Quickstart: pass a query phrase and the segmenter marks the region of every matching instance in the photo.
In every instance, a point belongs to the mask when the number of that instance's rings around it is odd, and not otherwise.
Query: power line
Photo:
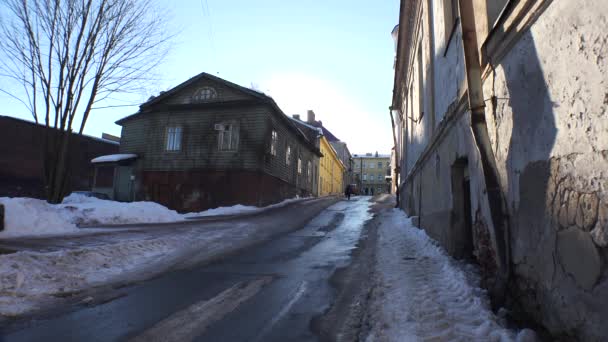
[[[210,53],[212,60],[213,64],[215,65],[217,61],[217,57],[215,49],[214,34],[213,25],[211,17],[210,9],[209,8],[208,1],[206,0],[201,0],[200,3],[204,18],[206,16],[208,24],[208,36],[211,53]]]

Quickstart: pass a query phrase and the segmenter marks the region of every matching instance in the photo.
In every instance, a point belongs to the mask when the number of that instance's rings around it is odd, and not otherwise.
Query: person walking
[[[345,189],[345,197],[348,199],[346,200],[350,200],[351,194],[352,193],[350,185],[347,185]]]

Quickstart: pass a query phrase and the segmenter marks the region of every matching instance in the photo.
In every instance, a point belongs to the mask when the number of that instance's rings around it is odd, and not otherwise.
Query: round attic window
[[[210,87],[204,87],[199,89],[194,93],[194,94],[192,98],[193,102],[202,102],[211,100],[217,98],[217,92],[214,88]]]

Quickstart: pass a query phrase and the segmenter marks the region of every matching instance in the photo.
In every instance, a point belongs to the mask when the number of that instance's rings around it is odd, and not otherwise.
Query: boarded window
[[[274,156],[278,155],[277,154],[278,139],[278,135],[276,131],[274,129],[271,134],[271,139],[270,154]]]
[[[238,147],[239,137],[239,126],[234,123],[221,123],[215,125],[215,128],[218,132],[218,151],[237,151]]]
[[[177,151],[181,150],[182,132],[182,127],[176,126],[172,126],[174,127],[167,127],[166,134],[166,150],[169,151]]]

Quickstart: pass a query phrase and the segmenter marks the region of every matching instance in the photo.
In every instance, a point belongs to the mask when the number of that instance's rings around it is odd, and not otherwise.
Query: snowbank
[[[269,209],[281,207],[294,202],[306,199],[302,198],[289,199],[276,204],[265,207],[259,207],[239,205],[228,207],[221,207],[196,213],[180,214],[154,202],[134,202],[126,203],[100,199],[74,193],[64,198],[61,204],[53,205],[41,200],[29,198],[14,198],[0,197],[0,203],[5,205],[5,230],[0,232],[0,238],[61,235],[81,233],[86,233],[79,229],[78,225],[103,225],[176,222],[195,218],[222,215],[235,215],[260,212]]]
[[[107,200],[84,196],[79,194],[72,194],[65,198],[59,208],[69,217],[70,221],[76,224],[118,224],[141,223],[152,223],[173,222],[183,220],[183,216],[175,211],[167,208],[155,202],[132,202],[126,203]]]
[[[297,197],[285,200],[281,202],[271,205],[264,207],[238,205],[227,207],[220,207],[196,213],[189,213],[183,215],[187,218],[205,217],[209,216],[230,215],[235,215],[252,213],[261,212],[269,209],[282,207],[294,202],[310,199],[311,197]]]
[[[183,220],[183,216],[174,211],[154,202],[139,202],[125,203],[103,200],[78,194],[72,194],[64,199],[63,203],[55,205],[50,204],[43,200],[28,198],[10,198],[4,197],[0,198],[0,203],[5,205],[5,229],[0,234],[0,238],[35,236],[43,236],[72,234],[81,232],[76,225],[83,224],[113,224],[170,222]]]
[[[50,205],[46,201],[29,198],[14,198],[0,197],[0,204],[5,205],[5,227],[4,231],[0,232],[0,238],[21,236],[40,235],[67,234],[77,232],[78,228],[66,218],[58,208],[58,206]]]
[[[424,231],[413,226],[410,219],[399,209],[395,209],[382,214],[378,242],[375,282],[370,308],[371,331],[366,341],[529,341],[533,332],[526,330],[517,333],[504,327],[504,322],[491,311],[486,292],[479,287],[479,277],[474,266],[457,262],[452,258],[432,239]]]

